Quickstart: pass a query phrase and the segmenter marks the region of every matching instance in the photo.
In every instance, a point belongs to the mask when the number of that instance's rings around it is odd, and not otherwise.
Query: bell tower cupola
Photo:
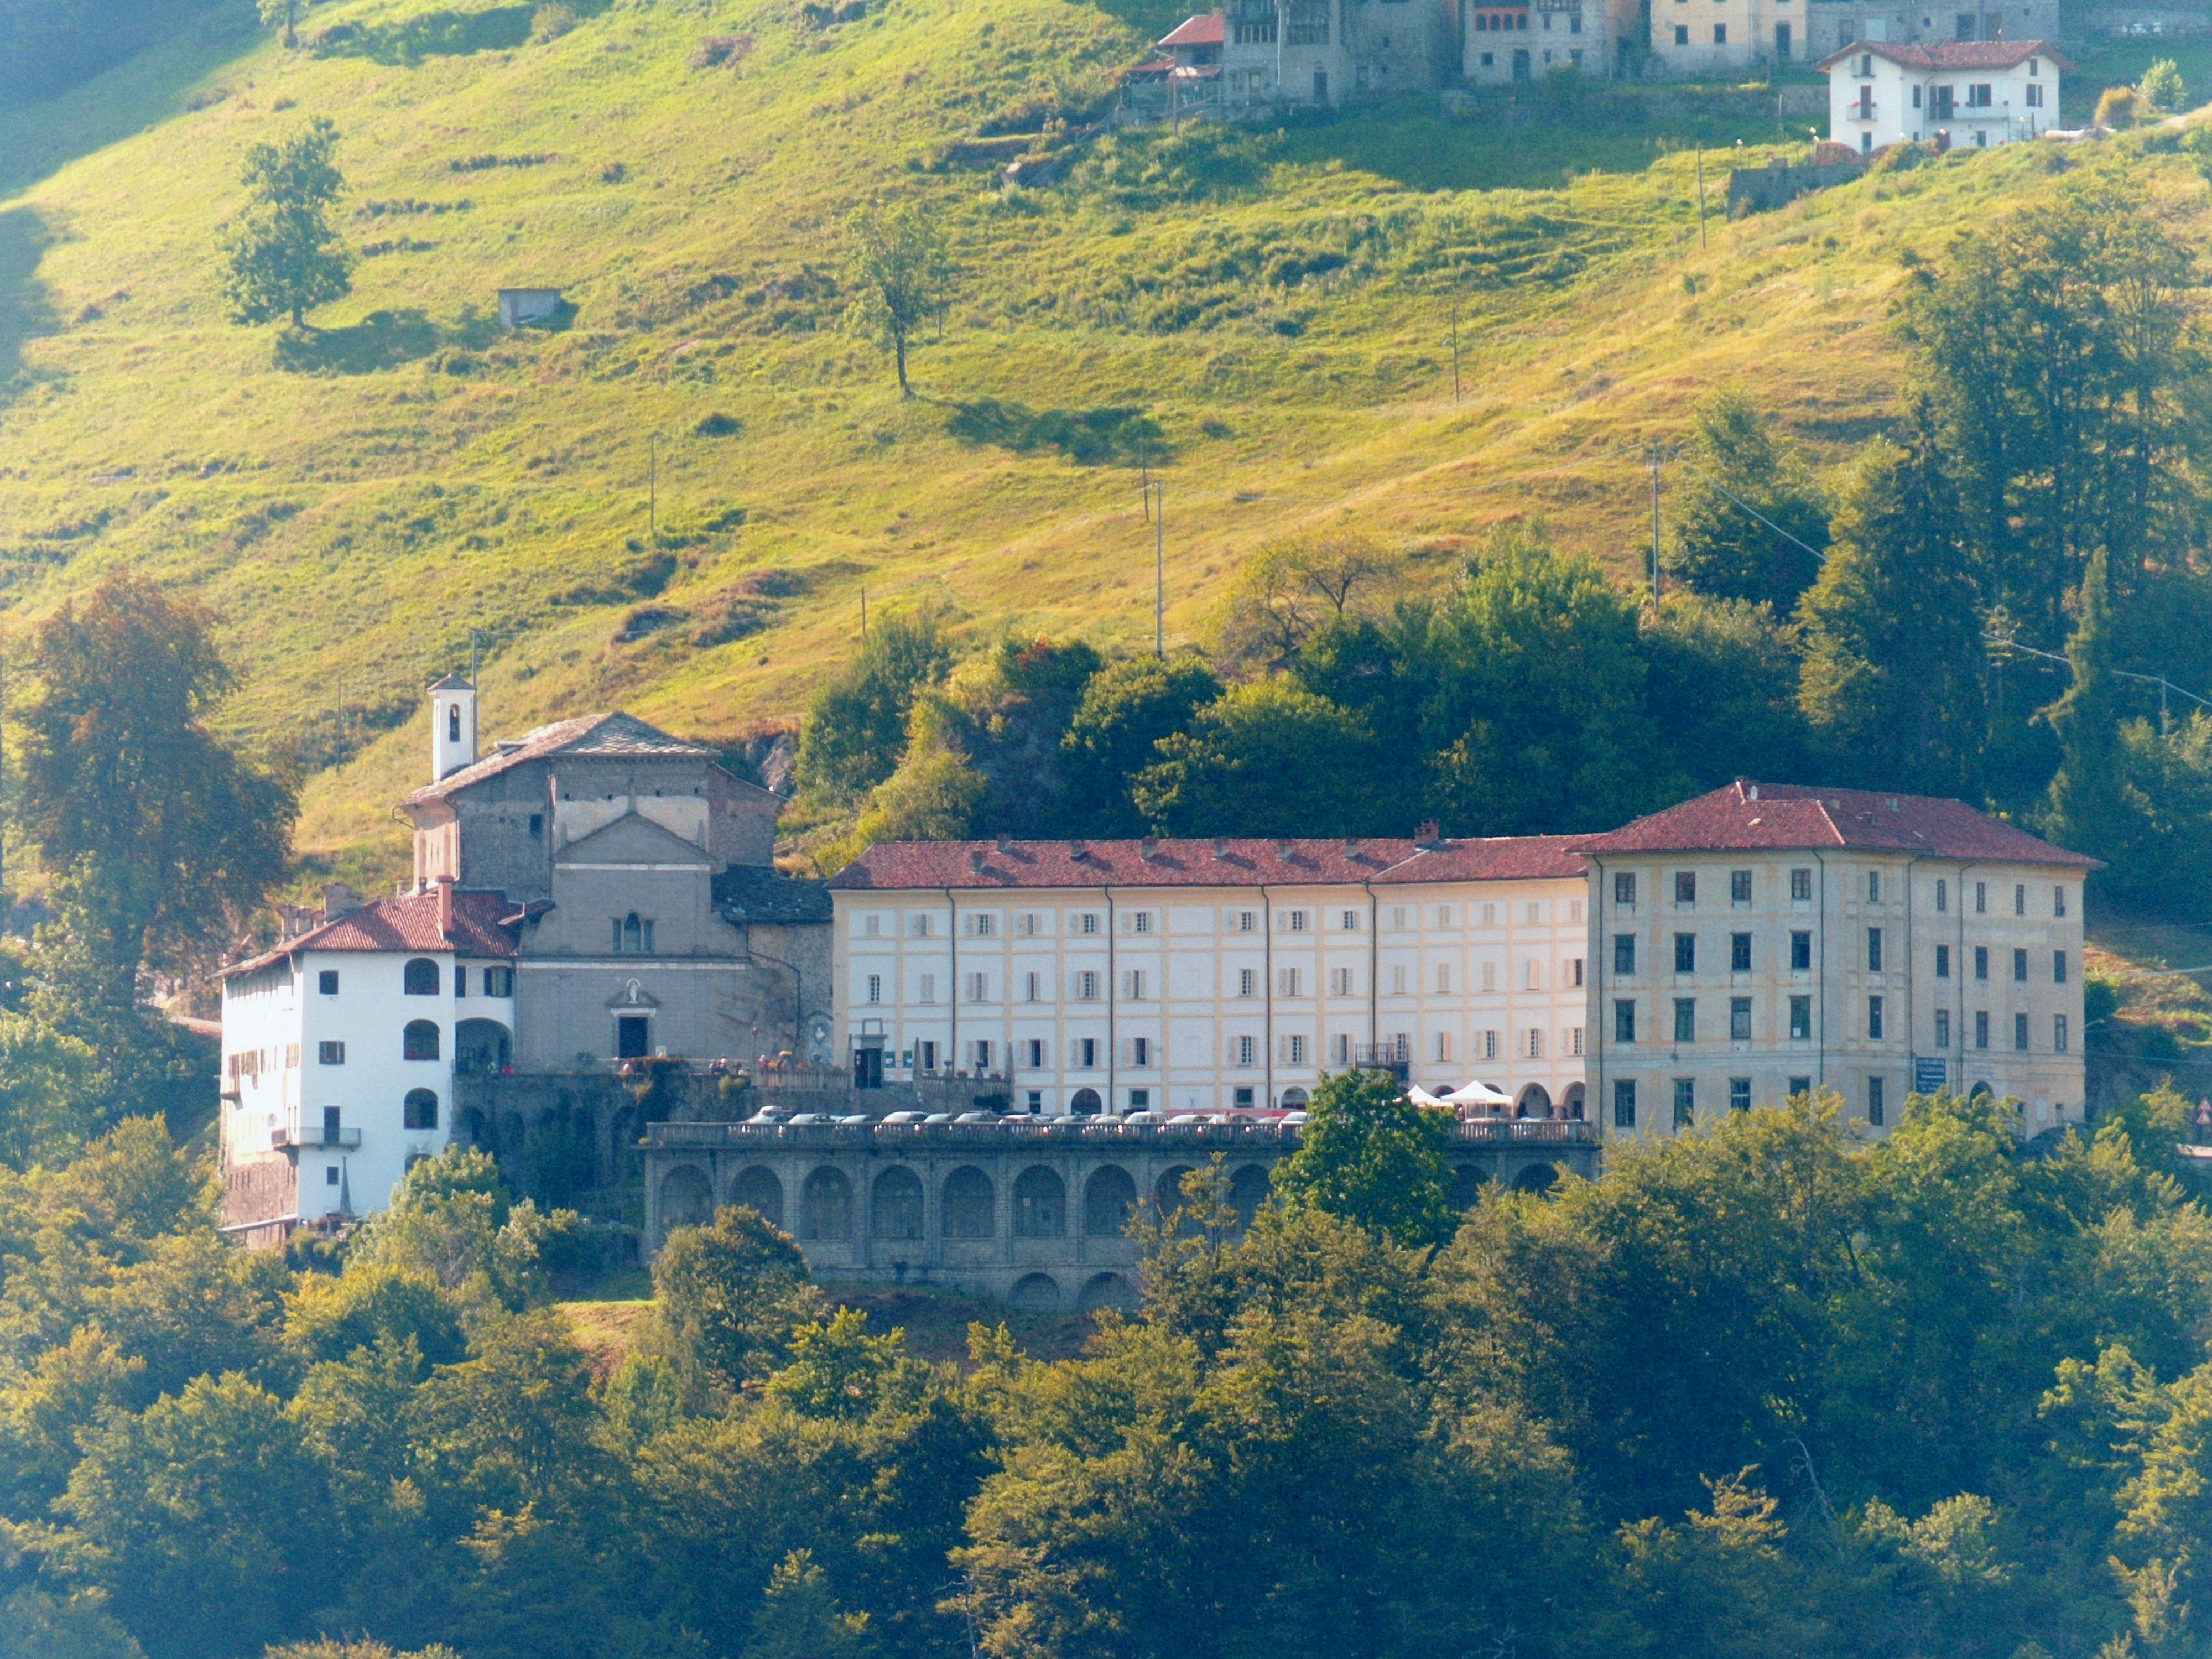
[[[474,687],[457,675],[448,675],[428,688],[432,718],[432,782],[440,781],[476,762],[477,756],[477,694]]]

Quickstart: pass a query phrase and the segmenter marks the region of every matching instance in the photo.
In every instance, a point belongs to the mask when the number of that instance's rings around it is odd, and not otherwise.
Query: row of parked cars
[[[1261,1123],[1301,1125],[1308,1121],[1308,1114],[1301,1110],[1255,1110],[1169,1113],[1146,1110],[1115,1116],[1097,1114],[1066,1114],[1048,1115],[973,1110],[958,1114],[901,1109],[878,1117],[869,1114],[841,1115],[814,1112],[793,1113],[770,1106],[744,1121],[749,1124],[765,1127],[870,1126],[873,1124],[933,1126],[947,1125],[1049,1126],[1109,1122],[1132,1126],[1189,1127],[1206,1124]]]

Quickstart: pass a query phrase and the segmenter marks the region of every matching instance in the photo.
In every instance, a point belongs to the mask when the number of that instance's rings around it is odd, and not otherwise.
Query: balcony
[[[358,1147],[362,1141],[362,1132],[359,1128],[328,1130],[318,1127],[301,1128],[277,1128],[270,1132],[270,1144],[273,1150],[292,1152],[306,1149],[350,1150]]]
[[[1410,1043],[1402,1042],[1355,1045],[1352,1049],[1352,1065],[1360,1069],[1387,1073],[1403,1084],[1410,1079]]]
[[[1846,106],[1846,118],[1854,121],[1870,122],[1876,118],[1878,106],[1871,102],[1857,102]]]

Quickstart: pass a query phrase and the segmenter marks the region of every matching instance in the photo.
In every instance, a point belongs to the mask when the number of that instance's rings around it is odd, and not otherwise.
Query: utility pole
[[[1649,447],[1647,459],[1650,471],[1651,532],[1651,581],[1655,603],[1662,596],[1662,577],[1661,558],[1661,475],[1663,456],[1659,446],[1655,443]]]
[[[1702,149],[1700,144],[1696,155],[1698,198],[1700,229],[1700,249],[1708,246],[1706,226],[1706,207],[1702,165]]]
[[[860,629],[861,636],[865,641],[867,627],[867,605],[865,586],[860,590]]]
[[[1150,488],[1158,495],[1158,511],[1152,515],[1156,535],[1156,657],[1164,661],[1164,481],[1157,481]]]
[[[1453,400],[1455,405],[1461,399],[1460,348],[1459,343],[1459,308],[1455,302],[1452,315],[1451,340],[1453,386]]]
[[[657,434],[649,434],[649,451],[648,500],[649,505],[649,545],[657,548]]]
[[[1140,439],[1140,489],[1146,517],[1149,520],[1151,514],[1151,482],[1149,477],[1149,434]]]
[[[468,629],[471,653],[469,682],[471,690],[477,687],[479,659],[478,644],[480,630],[473,627]]]

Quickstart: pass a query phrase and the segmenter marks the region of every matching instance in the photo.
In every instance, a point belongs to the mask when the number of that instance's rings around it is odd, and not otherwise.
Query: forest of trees
[[[1424,817],[1469,836],[1602,830],[1740,775],[1958,795],[2108,860],[2105,896],[2195,919],[2212,911],[2212,715],[2185,693],[2212,697],[2197,645],[2212,629],[2203,473],[2212,453],[2212,390],[2195,307],[2202,281],[2193,253],[2101,167],[2066,173],[2034,204],[1958,237],[1934,265],[1914,259],[1895,319],[1916,363],[1889,431],[1824,478],[1736,392],[1708,398],[1671,473],[1664,598],[1621,586],[1593,558],[1551,548],[1540,526],[1503,528],[1451,572],[1349,533],[1265,546],[1247,562],[1205,654],[1108,662],[1079,641],[1009,641],[963,657],[944,619],[925,613],[882,621],[809,710],[799,781],[823,820],[853,826],[821,854],[832,866],[875,838],[1018,835],[1406,834]]]
[[[510,1202],[483,1155],[453,1151],[411,1171],[394,1206],[343,1246],[246,1255],[216,1234],[216,1186],[154,1120],[130,1120],[64,1167],[0,1177],[0,1656],[46,1659],[365,1659],[442,1646],[469,1659],[854,1659],[950,1654],[1147,1659],[1459,1655],[2149,1659],[2204,1652],[2212,1605],[2212,1230],[2172,1152],[2185,1103],[2154,1094],[2045,1158],[2024,1153],[2008,1103],[1917,1097],[1887,1141],[1864,1145],[1823,1097],[1725,1118],[1708,1134],[1613,1147],[1601,1182],[1564,1181],[1547,1199],[1490,1189],[1463,1218],[1444,1209],[1438,1130],[1392,1088],[1353,1077],[1324,1085],[1310,1132],[1248,1232],[1203,1170],[1175,1217],[1137,1220],[1146,1250],[1141,1310],[1102,1316],[1082,1358],[1045,1362],[976,1326],[967,1365],[925,1363],[814,1288],[792,1243],[748,1210],[675,1234],[653,1268],[657,1302],[619,1363],[594,1365],[549,1297],[546,1273],[574,1247],[571,1218]]]

